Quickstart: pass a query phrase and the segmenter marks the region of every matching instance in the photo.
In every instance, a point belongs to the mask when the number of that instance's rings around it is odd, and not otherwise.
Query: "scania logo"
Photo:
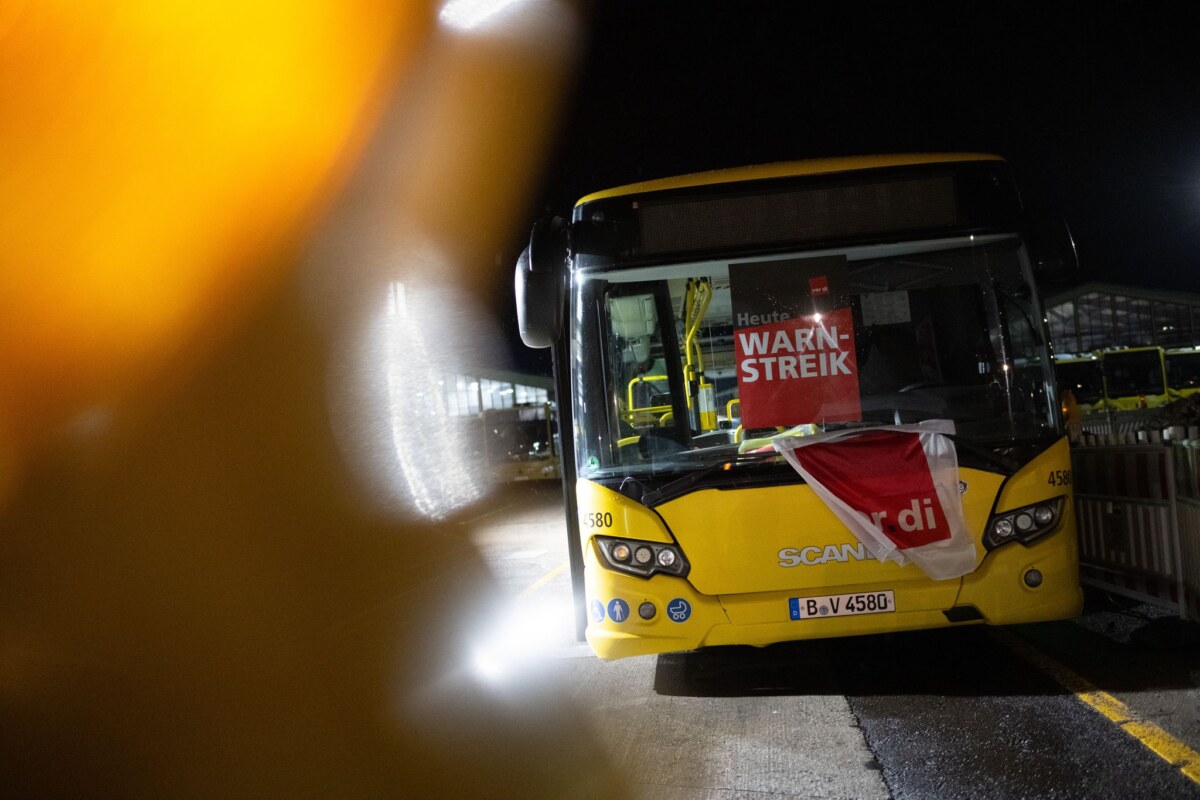
[[[780,567],[812,566],[830,563],[844,563],[850,561],[875,560],[864,544],[860,543],[856,545],[849,544],[820,546],[809,546],[801,548],[783,548],[778,553]]]

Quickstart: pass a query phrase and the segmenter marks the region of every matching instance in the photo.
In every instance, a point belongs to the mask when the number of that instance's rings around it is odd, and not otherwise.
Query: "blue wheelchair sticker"
[[[610,601],[607,608],[608,615],[614,622],[621,623],[627,620],[629,615],[629,607],[627,603],[619,598]]]
[[[670,620],[677,623],[685,622],[690,616],[692,610],[690,605],[684,598],[675,598],[667,605],[667,613]]]
[[[598,623],[603,622],[605,617],[605,608],[603,602],[597,599],[593,599],[590,604],[590,614],[593,622]]]

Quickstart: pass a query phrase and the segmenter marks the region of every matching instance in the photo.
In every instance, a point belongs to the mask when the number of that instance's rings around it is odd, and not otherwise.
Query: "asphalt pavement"
[[[580,711],[579,723],[600,745],[595,760],[609,763],[636,797],[675,800],[830,798],[1200,798],[1200,763],[1185,763],[1200,750],[1200,640],[1196,627],[1155,608],[1092,594],[1082,619],[996,630],[983,626],[774,645],[766,648],[733,647],[602,662],[574,637],[559,485],[545,482],[502,490],[466,525],[511,602],[512,623],[495,642],[521,641],[516,654],[492,670],[497,685],[531,682],[554,688]],[[1093,705],[1106,697],[1121,711],[1110,720]]]

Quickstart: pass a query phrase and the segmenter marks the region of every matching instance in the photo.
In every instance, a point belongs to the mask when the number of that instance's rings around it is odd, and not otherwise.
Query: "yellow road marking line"
[[[1023,658],[1046,673],[1083,702],[1109,720],[1196,783],[1200,783],[1200,753],[1174,737],[1156,724],[1138,718],[1135,712],[1115,697],[1099,689],[1085,679],[1014,634],[999,630],[991,630],[994,636]]]
[[[564,571],[568,566],[568,562],[563,562],[552,569],[542,576],[529,586],[522,590],[516,597],[520,598],[524,597],[540,589]]]

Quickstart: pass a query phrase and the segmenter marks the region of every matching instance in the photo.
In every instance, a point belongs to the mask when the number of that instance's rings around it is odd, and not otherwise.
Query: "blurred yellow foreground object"
[[[582,719],[545,684],[505,696],[472,678],[464,653],[496,601],[485,570],[458,520],[482,492],[439,416],[432,380],[487,327],[446,335],[423,315],[443,304],[442,320],[480,319],[478,296],[510,279],[490,258],[523,208],[550,127],[513,122],[551,118],[575,42],[575,11],[551,0],[483,4],[466,17],[412,2],[10,2],[0,8],[0,648],[0,752],[6,796],[503,797],[621,796]]]

